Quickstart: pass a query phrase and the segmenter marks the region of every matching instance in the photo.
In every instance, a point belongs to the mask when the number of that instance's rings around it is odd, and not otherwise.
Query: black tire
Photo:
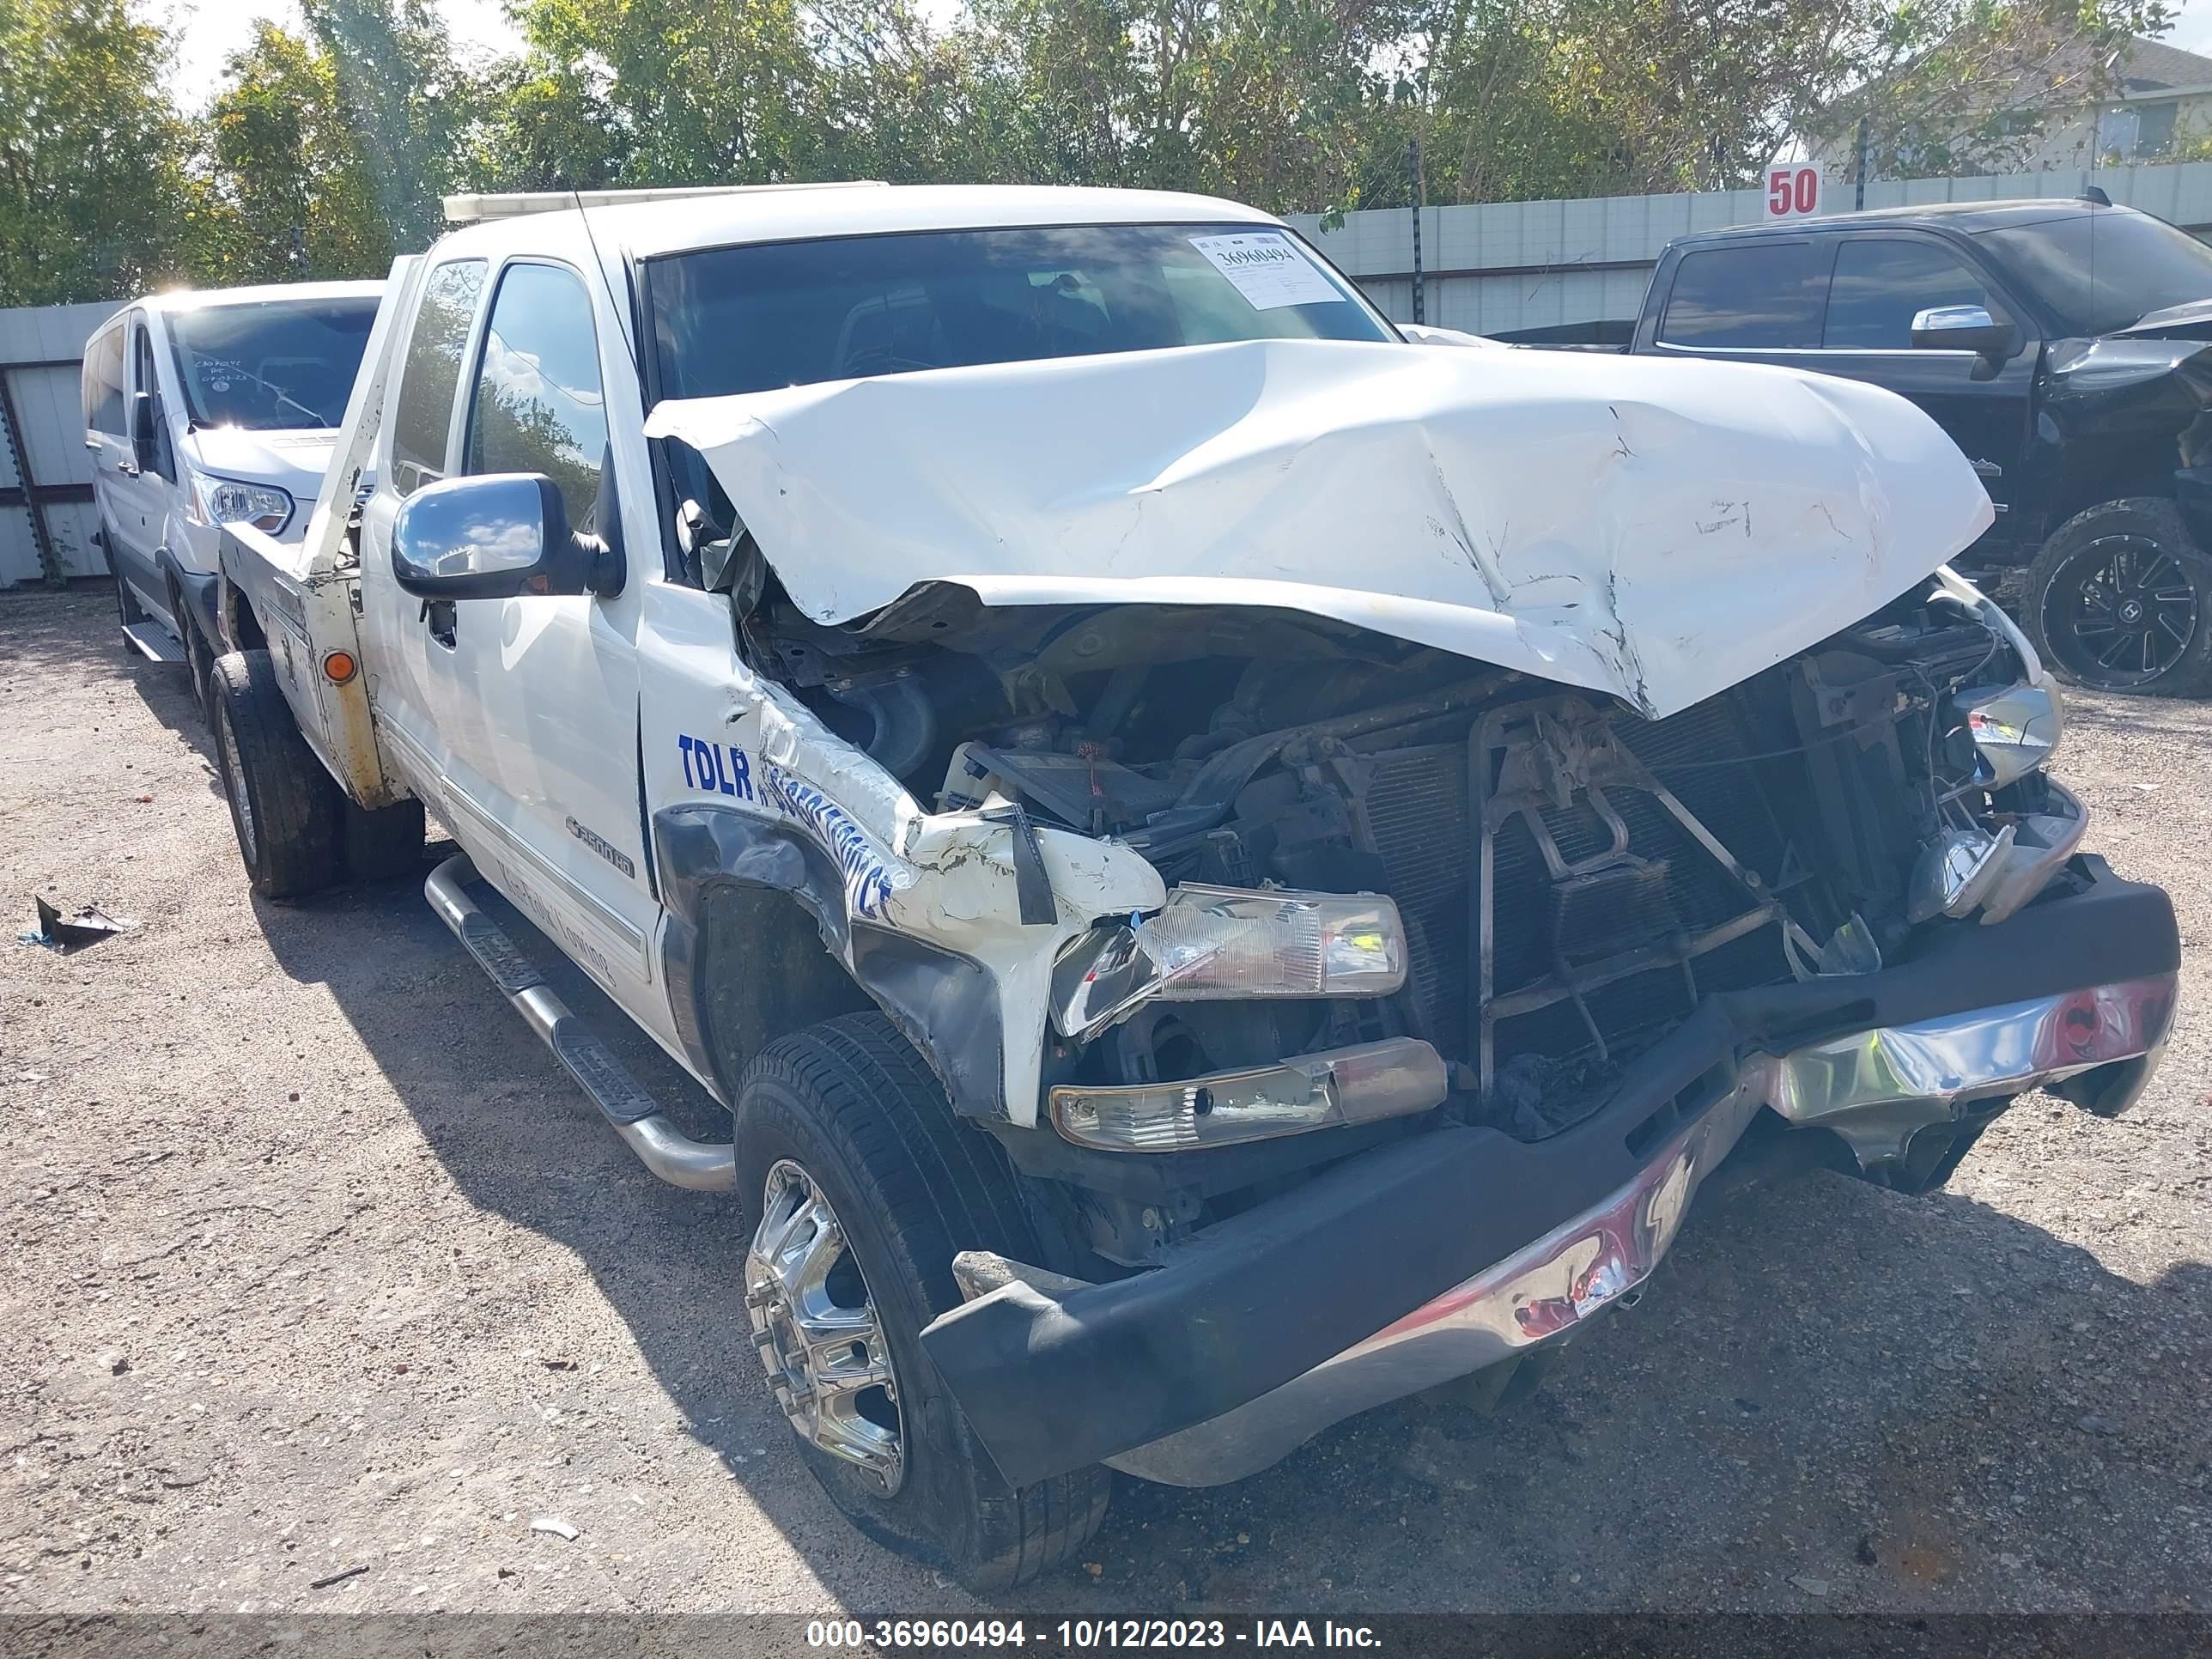
[[[213,678],[213,663],[217,653],[200,628],[197,618],[188,609],[180,592],[173,582],[167,588],[172,616],[175,618],[185,654],[187,669],[196,702],[204,720],[212,731],[215,719]]]
[[[2028,570],[2021,605],[2025,631],[2047,665],[2073,684],[2103,690],[2189,696],[2212,695],[2212,559],[2199,547],[2172,501],[2143,496],[2105,502],[2077,514],[2051,537]]]
[[[342,796],[336,784],[302,738],[278,684],[273,663],[265,649],[226,653],[212,665],[217,762],[240,851],[256,893],[270,899],[297,898],[327,889],[342,871]]]
[[[756,1222],[769,1171],[785,1162],[799,1164],[836,1214],[884,1334],[897,1379],[896,1413],[904,1462],[902,1482],[888,1495],[871,1475],[798,1437],[801,1455],[833,1501],[865,1534],[896,1552],[938,1565],[977,1592],[1006,1590],[1064,1562],[1097,1532],[1110,1498],[1111,1474],[1097,1465],[1016,1491],[1003,1481],[922,1352],[918,1335],[927,1322],[962,1301],[950,1267],[957,1250],[981,1248],[1035,1263],[1038,1247],[1002,1150],[983,1133],[958,1124],[939,1081],[884,1016],[873,1011],[823,1022],[770,1042],[746,1068],[734,1121],[738,1190]]]
[[[125,580],[120,562],[103,529],[100,535],[100,545],[115,585],[118,606],[119,627],[126,628],[146,620],[145,613]],[[141,654],[132,642],[125,638],[123,649],[134,657]]]
[[[426,820],[422,802],[410,799],[380,809],[365,809],[345,798],[342,835],[346,878],[353,882],[374,883],[419,874],[425,855]]]

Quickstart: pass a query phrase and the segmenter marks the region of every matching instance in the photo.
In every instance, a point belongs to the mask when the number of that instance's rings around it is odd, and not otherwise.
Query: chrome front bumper
[[[1752,1056],[1739,1066],[1734,1089],[1645,1164],[1636,1177],[1594,1207],[1317,1366],[1221,1415],[1106,1459],[1114,1467],[1144,1479],[1187,1487],[1227,1484],[1272,1465],[1321,1430],[1361,1412],[1565,1339],[1605,1308],[1632,1297],[1672,1243],[1698,1184],[1729,1152],[1762,1105],[1798,1126],[1834,1129],[1868,1169],[1899,1157],[1914,1132],[1955,1119],[1972,1103],[2076,1077],[2098,1067],[2141,1059],[2128,1087],[2145,1082],[2171,1024],[2177,976],[2166,974],[1836,1038],[1783,1056]]]

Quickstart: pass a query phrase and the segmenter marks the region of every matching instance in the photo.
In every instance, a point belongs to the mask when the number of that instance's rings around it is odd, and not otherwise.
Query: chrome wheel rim
[[[2182,659],[2203,623],[2199,597],[2186,565],[2153,539],[2135,534],[2118,534],[2092,541],[2062,565],[2044,599],[2044,630],[2062,667],[2084,684],[2113,689],[2148,684],[2163,675]]]
[[[250,799],[244,782],[242,766],[232,720],[227,708],[218,704],[217,729],[228,793],[235,813],[240,842],[248,864],[252,865],[256,856],[256,828]]]
[[[762,1218],[747,1254],[744,1299],[755,1342],[777,1403],[801,1439],[870,1476],[886,1497],[903,1483],[904,1465],[897,1383],[887,1338],[842,1227],[817,1186],[798,1163],[781,1159],[770,1169],[764,1183]]]

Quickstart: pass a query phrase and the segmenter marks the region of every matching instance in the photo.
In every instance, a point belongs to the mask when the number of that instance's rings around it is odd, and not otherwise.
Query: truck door
[[[1865,380],[1906,396],[1937,421],[1975,467],[1999,513],[1987,544],[1995,551],[2021,532],[2008,521],[2028,435],[2038,344],[2033,340],[1991,376],[1972,353],[1917,350],[1911,344],[1911,318],[1924,307],[1981,303],[2027,329],[2026,316],[1945,240],[1923,233],[1879,232],[1750,237],[1686,251],[1678,265],[1655,337],[1658,351],[1771,363]]]
[[[633,1012],[665,1017],[652,956],[659,919],[641,817],[638,777],[639,675],[635,640],[646,571],[635,558],[623,592],[611,598],[539,596],[457,602],[447,641],[433,646],[430,667],[453,803],[505,870],[480,867]],[[567,264],[534,258],[511,259],[497,272],[465,397],[459,471],[465,474],[539,473],[555,481],[574,531],[620,534],[619,525],[599,521],[620,493],[651,500],[650,479],[624,480],[622,492],[603,488],[609,453],[604,348],[612,336],[617,384],[628,373],[612,317],[603,328],[585,275]]]
[[[1933,235],[1850,234],[1838,239],[1820,349],[1803,366],[1875,383],[1910,398],[1938,422],[1974,466],[1997,509],[1998,518],[1987,540],[1995,546],[2008,545],[2023,533],[2009,512],[2021,495],[2021,469],[2027,445],[2039,346],[2026,310],[2009,303],[1980,269],[1948,242]],[[2021,328],[2024,343],[1994,374],[1972,351],[1915,349],[1911,339],[1911,320],[1921,310],[1946,306],[1980,306]]]
[[[387,392],[377,450],[376,482],[362,513],[362,637],[373,708],[392,757],[430,808],[446,820],[441,785],[451,732],[473,715],[467,708],[437,708],[454,611],[451,604],[428,605],[398,587],[389,559],[392,521],[409,495],[448,472],[467,349],[479,315],[489,267],[485,258],[444,260],[425,273],[404,338],[395,387]]]

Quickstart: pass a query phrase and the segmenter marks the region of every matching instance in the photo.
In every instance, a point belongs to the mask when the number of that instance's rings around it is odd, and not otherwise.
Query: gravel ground
[[[768,1401],[733,1300],[742,1250],[723,1203],[661,1187],[633,1162],[404,883],[289,908],[252,902],[183,673],[125,658],[105,591],[0,595],[0,891],[27,925],[34,892],[138,918],[140,931],[66,957],[7,943],[0,1001],[5,1275],[0,1288],[0,1611],[975,1610],[963,1595],[860,1540],[811,1486]],[[2127,1119],[2105,1122],[2038,1095],[2000,1121],[1944,1193],[1910,1200],[1827,1176],[1701,1213],[1639,1305],[1594,1327],[1532,1402],[1494,1419],[1426,1401],[1369,1414],[1239,1487],[1188,1494],[1127,1482],[1086,1559],[1017,1596],[1026,1609],[1103,1613],[1562,1609],[2212,1610],[2212,707],[2079,698],[2061,770],[2096,812],[2092,843],[2124,872],[2164,882],[2182,911],[2185,1012],[2155,1088]],[[655,1088],[686,1086],[611,1018],[600,1024]],[[550,1515],[577,1528],[573,1542],[531,1527]]]

